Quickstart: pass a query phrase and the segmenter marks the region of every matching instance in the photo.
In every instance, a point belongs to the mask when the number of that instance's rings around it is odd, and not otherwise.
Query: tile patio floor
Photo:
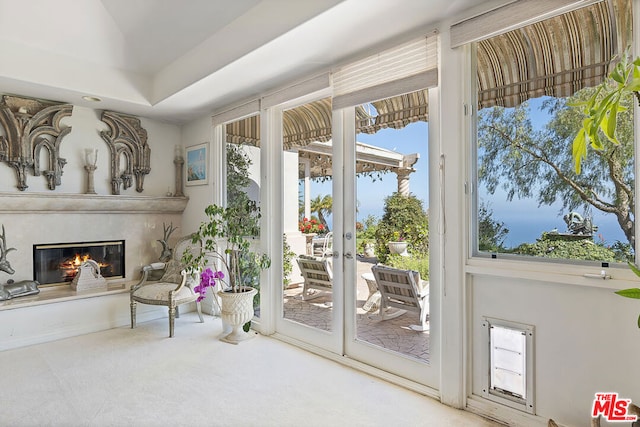
[[[419,313],[409,312],[396,318],[385,321],[379,320],[378,311],[368,312],[362,308],[369,294],[368,286],[361,276],[364,273],[371,272],[371,266],[375,264],[370,260],[359,257],[357,261],[357,287],[358,291],[357,298],[356,323],[357,327],[357,339],[390,350],[398,352],[410,357],[425,361],[429,360],[430,332],[417,332],[410,329],[408,325],[419,324]],[[302,284],[301,286],[285,290],[284,305],[285,318],[310,326],[327,331],[331,331],[331,315],[333,308],[331,302],[331,293],[306,301],[301,300]]]

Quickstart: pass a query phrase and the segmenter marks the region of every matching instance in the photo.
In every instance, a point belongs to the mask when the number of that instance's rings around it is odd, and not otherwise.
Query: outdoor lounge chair
[[[304,280],[302,296],[302,300],[310,300],[319,297],[325,292],[332,292],[332,285],[333,280],[331,266],[327,258],[319,258],[303,255],[299,255],[297,262]],[[320,292],[313,293],[309,291],[313,289]]]
[[[398,317],[408,311],[419,312],[421,325],[410,325],[411,329],[422,332],[430,330],[427,322],[427,318],[429,311],[429,282],[421,280],[418,272],[410,270],[403,270],[379,265],[375,265],[371,269],[374,275],[381,297],[379,305],[379,315],[382,320],[387,320]],[[392,307],[400,310],[393,312],[388,311]]]

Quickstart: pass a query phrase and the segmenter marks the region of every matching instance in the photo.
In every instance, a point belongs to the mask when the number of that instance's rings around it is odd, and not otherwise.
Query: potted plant
[[[628,50],[620,59],[604,81],[598,85],[595,92],[585,103],[581,104],[585,117],[583,124],[573,140],[573,157],[576,173],[580,175],[581,167],[581,161],[587,156],[587,149],[589,145],[596,150],[602,150],[605,143],[620,145],[616,135],[618,112],[625,108],[620,104],[624,96],[634,95],[640,106],[640,57],[632,60]],[[628,288],[614,292],[621,296],[629,298],[640,299],[640,288]],[[633,263],[629,262],[629,266],[636,276],[640,277],[640,271]],[[637,322],[640,329],[640,315]],[[601,135],[605,136],[604,140]]]
[[[397,254],[403,256],[408,256],[407,250],[408,244],[401,232],[396,231],[392,233],[391,239],[393,239],[387,243],[387,245],[391,254]]]
[[[632,61],[628,52],[625,52],[605,80],[596,87],[594,94],[584,103],[574,105],[583,107],[585,117],[582,128],[578,132],[573,141],[573,157],[576,173],[580,174],[581,162],[587,155],[587,149],[589,145],[596,150],[602,150],[607,142],[617,145],[621,145],[616,137],[617,118],[618,112],[624,108],[621,104],[622,98],[631,94],[635,96],[640,106],[640,56]],[[603,141],[601,134],[605,136]]]
[[[211,205],[204,210],[208,220],[202,222],[197,232],[193,236],[193,242],[202,241],[203,252],[196,255],[187,250],[183,255],[182,261],[190,271],[202,271],[199,291],[203,294],[206,290],[207,284],[213,285],[212,279],[217,280],[225,285],[225,289],[221,289],[217,292],[221,299],[221,319],[232,327],[232,332],[220,339],[224,341],[236,344],[251,337],[247,332],[254,314],[253,299],[257,292],[255,285],[260,272],[270,266],[270,259],[267,255],[256,252],[252,247],[253,236],[256,236],[258,221],[260,217],[259,209],[254,201],[248,200],[243,204],[236,204],[226,207]],[[222,266],[222,270],[214,273],[204,268],[213,261]]]

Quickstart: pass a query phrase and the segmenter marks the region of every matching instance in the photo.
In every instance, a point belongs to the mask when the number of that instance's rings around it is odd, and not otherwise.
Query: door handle
[[[347,252],[344,254],[345,258],[349,259],[353,259],[353,256],[351,252]]]

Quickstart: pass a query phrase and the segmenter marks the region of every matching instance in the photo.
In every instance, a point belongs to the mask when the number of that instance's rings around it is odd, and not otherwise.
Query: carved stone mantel
[[[189,197],[169,197],[110,195],[66,194],[32,193],[0,193],[0,214],[8,213],[63,212],[78,213],[82,212],[105,213],[182,213],[186,207]]]

